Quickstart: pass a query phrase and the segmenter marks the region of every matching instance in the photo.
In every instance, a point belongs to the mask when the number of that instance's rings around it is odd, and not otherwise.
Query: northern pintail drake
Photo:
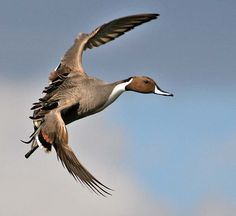
[[[89,34],[84,33],[80,33],[69,50],[64,55],[59,65],[49,76],[49,84],[42,92],[46,94],[36,102],[31,109],[34,110],[33,115],[29,118],[33,119],[34,131],[30,138],[30,140],[24,143],[32,143],[30,151],[24,156],[27,158],[40,146],[49,152],[53,145],[59,159],[73,177],[94,191],[95,193],[104,195],[109,194],[111,189],[107,187],[95,178],[79,161],[73,151],[68,142],[68,134],[66,125],[77,120],[101,111],[112,103],[125,91],[132,91],[140,93],[153,93],[158,95],[173,96],[172,94],[160,89],[154,80],[146,76],[135,76],[112,83],[107,83],[96,78],[91,77],[86,74],[82,64],[82,55],[84,50],[94,48],[111,41],[129,31],[135,27],[142,24],[157,18],[160,14],[138,14],[117,19],[102,25]]]

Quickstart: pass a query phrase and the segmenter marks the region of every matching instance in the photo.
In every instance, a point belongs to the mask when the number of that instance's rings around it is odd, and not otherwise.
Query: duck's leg
[[[28,151],[29,152],[25,154],[25,158],[29,158],[32,153],[40,146],[36,145],[34,146]]]

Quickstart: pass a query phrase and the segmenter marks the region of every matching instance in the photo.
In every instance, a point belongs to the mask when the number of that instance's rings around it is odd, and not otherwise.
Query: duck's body
[[[37,117],[45,116],[45,115],[53,110],[59,111],[65,124],[68,124],[72,122],[85,117],[96,113],[101,111],[117,99],[125,90],[125,85],[129,83],[132,78],[125,80],[118,81],[113,83],[106,83],[106,82],[93,77],[74,76],[76,77],[67,77],[60,85],[50,93],[45,95],[45,97],[41,98],[39,102],[35,103],[32,109],[35,109],[34,113],[33,118],[36,118],[35,124],[40,125],[41,118],[37,121]],[[44,92],[48,91],[46,86]],[[54,81],[50,85],[54,85]]]
[[[112,83],[107,83],[96,78],[90,77],[86,74],[82,64],[82,54],[85,49],[99,46],[112,40],[130,30],[136,26],[156,18],[159,14],[142,14],[122,18],[112,21],[97,28],[90,34],[81,34],[76,39],[73,45],[65,54],[61,61],[60,65],[50,74],[49,78],[50,84],[44,90],[45,96],[39,99],[32,108],[34,112],[32,117],[35,131],[31,136],[28,143],[32,142],[31,150],[26,155],[27,159],[40,145],[50,152],[52,145],[55,149],[58,157],[75,179],[80,181],[92,189],[92,190],[101,194],[105,193],[109,194],[107,191],[108,188],[91,175],[80,163],[76,157],[68,143],[68,133],[65,125],[77,120],[101,111],[112,103],[125,91],[133,91],[141,93],[152,93],[169,96],[173,95],[161,90],[151,78],[144,76],[136,76],[123,80]]]
[[[43,98],[41,103],[40,101],[41,108],[35,111],[34,117],[39,116],[45,115],[45,110],[42,109],[45,103],[52,103],[56,102],[58,104],[57,107],[53,108],[55,110],[59,109],[62,115],[62,118],[66,125],[74,121],[95,113],[99,111],[103,107],[107,101],[112,91],[114,84],[108,84],[101,80],[95,78],[89,77],[84,77],[78,76],[76,77],[68,78],[59,86],[57,90],[54,90],[50,96],[46,94],[47,95]],[[47,110],[48,113],[52,110]]]

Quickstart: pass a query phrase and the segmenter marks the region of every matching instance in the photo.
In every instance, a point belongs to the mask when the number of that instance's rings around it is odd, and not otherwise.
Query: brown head
[[[170,93],[165,91],[161,90],[154,80],[148,77],[144,76],[137,76],[129,78],[129,83],[130,84],[126,85],[125,90],[129,91],[133,91],[141,93],[152,93],[167,96],[172,96],[174,95]]]

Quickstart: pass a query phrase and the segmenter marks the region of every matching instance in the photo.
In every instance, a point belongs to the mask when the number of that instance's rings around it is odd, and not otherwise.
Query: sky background
[[[128,0],[110,1],[36,0],[1,0],[0,15],[0,96],[1,100],[0,125],[0,168],[1,172],[0,183],[0,215],[10,216],[49,215],[92,215],[139,216],[150,215],[173,216],[236,216],[236,121],[235,117],[236,103],[236,57],[236,2],[232,0],[205,0],[193,1],[181,0],[177,1],[159,0],[134,1]],[[28,118],[31,114],[30,107],[41,95],[42,90],[47,84],[48,75],[58,64],[61,57],[70,46],[79,32],[89,32],[103,23],[119,17],[146,12],[160,13],[160,18],[141,26],[110,43],[84,53],[84,67],[88,74],[110,82],[127,78],[133,75],[146,75],[152,77],[162,89],[174,93],[174,98],[151,95],[144,95],[131,92],[124,93],[117,101],[101,113],[76,122],[68,126],[71,145],[84,165],[100,180],[106,185],[114,189],[113,196],[105,198],[96,196],[78,183],[64,170],[56,158],[55,152],[48,154],[38,150],[28,161],[23,157],[30,147],[23,144],[18,140],[26,139],[32,131],[32,122]]]

